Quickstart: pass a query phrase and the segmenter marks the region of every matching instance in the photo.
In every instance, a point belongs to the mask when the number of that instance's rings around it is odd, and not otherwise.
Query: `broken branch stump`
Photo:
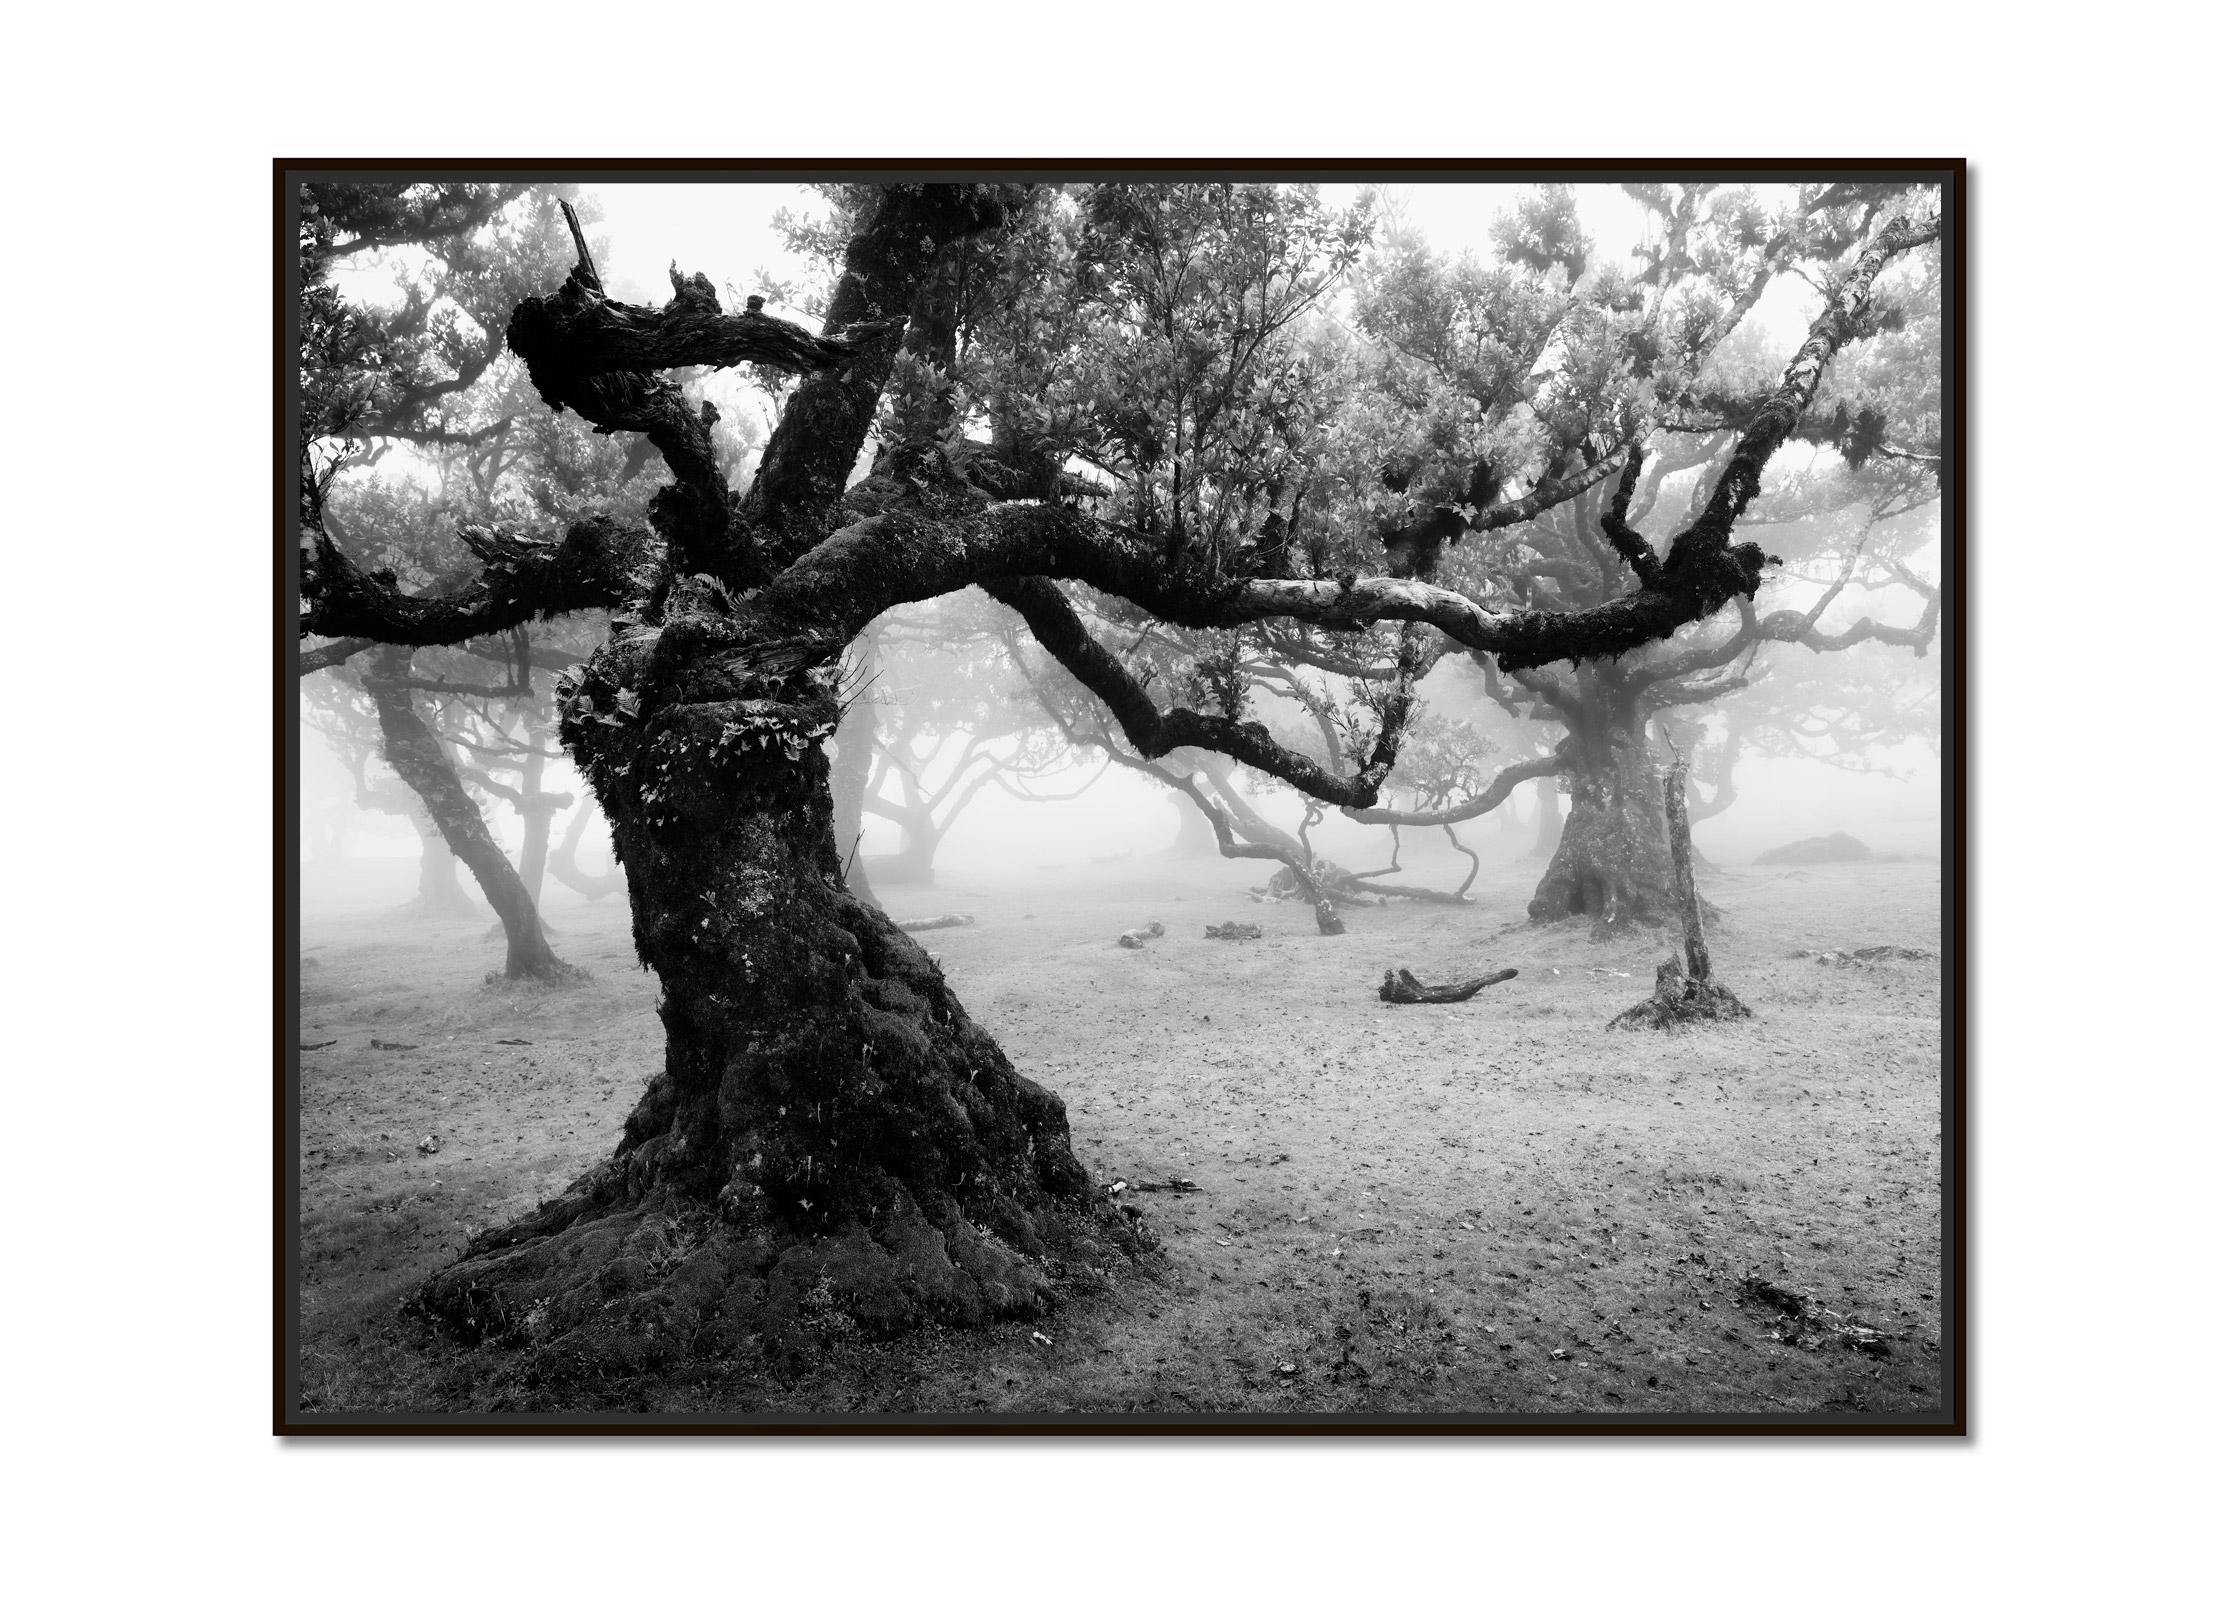
[[[1693,874],[1693,847],[1686,802],[1686,759],[1676,759],[1664,778],[1664,806],[1681,918],[1684,956],[1678,953],[1659,964],[1653,995],[1612,1019],[1605,1029],[1666,1029],[1693,1022],[1734,1020],[1751,1016],[1749,1009],[1729,989],[1714,981]]]

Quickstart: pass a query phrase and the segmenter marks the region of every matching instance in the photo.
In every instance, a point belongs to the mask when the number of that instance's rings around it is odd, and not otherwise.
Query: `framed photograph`
[[[283,995],[275,1073],[275,1430],[283,1435],[524,1432],[1966,1434],[1965,165],[1950,160],[939,167],[276,162],[276,677]]]

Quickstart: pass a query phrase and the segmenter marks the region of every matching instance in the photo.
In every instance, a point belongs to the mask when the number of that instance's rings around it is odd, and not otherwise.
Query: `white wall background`
[[[2231,212],[2206,158],[2230,143],[2216,12],[2135,4],[2117,25],[1911,2],[1846,12],[1769,6],[1229,11],[1154,1],[1120,13],[1027,7],[538,9],[225,7],[118,14],[40,6],[17,17],[10,48],[9,416],[25,468],[11,483],[12,806],[23,817],[12,905],[12,1150],[10,1567],[30,1594],[583,1594],[697,1583],[737,1593],[1724,1594],[1761,1579],[1828,1595],[2197,1594],[2228,1582],[2229,1431],[2231,1030],[2205,1003],[2229,983],[2231,866],[2190,827],[2137,837],[2128,875],[2069,874],[2071,727],[2112,727],[2218,805],[2230,771],[2181,700],[2162,710],[2110,661],[2187,682],[2226,641],[2226,519],[2182,511],[2227,427],[2215,268],[2232,259]],[[1974,1440],[1969,1443],[1405,1443],[273,1442],[270,1406],[270,931],[265,903],[150,890],[126,907],[98,885],[145,796],[70,781],[87,705],[131,708],[139,769],[176,773],[181,825],[252,859],[266,850],[271,628],[271,155],[529,153],[1720,154],[1772,151],[1970,156],[1975,162]],[[2106,579],[2117,539],[2169,599],[2151,618]],[[2086,494],[2137,482],[2174,503],[2135,528]],[[2067,433],[2077,404],[2108,408],[2107,430]],[[147,689],[151,649],[177,667]]]

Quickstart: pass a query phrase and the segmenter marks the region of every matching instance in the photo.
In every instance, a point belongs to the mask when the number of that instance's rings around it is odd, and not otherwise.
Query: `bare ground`
[[[1931,861],[1729,870],[1704,885],[1726,914],[1711,935],[1718,972],[1756,1015],[1678,1035],[1606,1033],[1608,1019],[1649,992],[1664,941],[1521,923],[1533,866],[1488,871],[1471,906],[1408,904],[1348,912],[1349,935],[1320,938],[1305,907],[1245,901],[1259,864],[1144,861],[888,891],[896,916],[967,912],[976,924],[925,934],[963,1000],[1025,1071],[1067,1099],[1079,1154],[1101,1183],[1189,1180],[1197,1192],[1124,1191],[1165,1247],[1152,1271],[1075,1299],[1045,1322],[868,1344],[842,1336],[810,1358],[737,1359],[600,1391],[557,1394],[523,1389],[496,1355],[454,1350],[395,1314],[400,1298],[474,1231],[531,1207],[607,1151],[661,1051],[651,976],[634,967],[623,906],[549,891],[556,949],[595,973],[594,985],[550,992],[482,983],[503,952],[475,924],[430,926],[369,915],[306,921],[302,1040],[336,1043],[305,1055],[301,1102],[301,1402],[335,1414],[557,1406],[671,1412],[1929,1412],[1941,1407],[1939,1185],[1940,978],[1934,959],[1825,966],[1792,951],[1939,945],[1937,866]],[[1522,975],[1457,1006],[1390,1006],[1374,998],[1384,968],[1406,964],[1431,983],[1515,965]],[[1206,941],[1204,923],[1259,921],[1260,942]],[[1128,951],[1117,935],[1156,918],[1168,935]]]

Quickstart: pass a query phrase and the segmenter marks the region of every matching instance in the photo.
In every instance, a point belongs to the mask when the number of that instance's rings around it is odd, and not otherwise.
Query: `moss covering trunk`
[[[1575,706],[1565,708],[1568,732],[1558,751],[1570,761],[1570,804],[1557,845],[1528,905],[1528,915],[1537,922],[1584,916],[1609,929],[1639,922],[1666,924],[1677,912],[1657,768],[1650,754],[1645,712],[1615,686],[1615,673],[1590,665],[1579,672]]]
[[[636,952],[659,975],[666,1054],[611,1156],[534,1214],[485,1236],[422,1292],[424,1307],[472,1338],[513,1338],[604,1371],[654,1371],[677,1356],[758,1336],[786,1344],[844,1324],[884,1333],[927,1322],[969,1325],[1045,1307],[1066,1271],[1106,1261],[1133,1237],[1117,1209],[1096,1195],[1072,1151],[1063,1102],[1014,1070],[993,1039],[967,1017],[934,961],[878,909],[849,891],[834,838],[826,740],[840,714],[829,667],[764,685],[756,697],[651,704],[623,685],[641,675],[617,651],[603,651],[562,722],[571,753],[595,786],[628,878]]]

